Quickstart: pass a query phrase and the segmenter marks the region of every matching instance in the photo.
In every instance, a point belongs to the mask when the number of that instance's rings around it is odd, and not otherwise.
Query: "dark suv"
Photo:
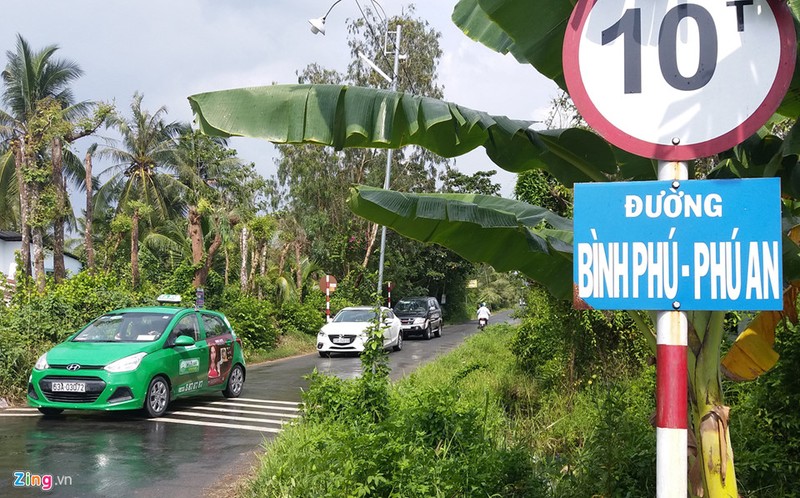
[[[394,313],[401,321],[401,330],[404,338],[414,334],[421,334],[426,339],[430,340],[433,336],[440,337],[442,333],[442,314],[440,305],[435,297],[410,297],[401,300],[396,303],[394,307]]]

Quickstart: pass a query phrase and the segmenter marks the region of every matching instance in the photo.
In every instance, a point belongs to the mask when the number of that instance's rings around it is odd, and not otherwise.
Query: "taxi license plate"
[[[337,338],[333,338],[332,342],[336,344],[349,344],[350,342],[350,340],[348,338],[344,337],[335,337]]]
[[[86,384],[81,382],[52,382],[51,387],[51,391],[56,392],[86,392]]]

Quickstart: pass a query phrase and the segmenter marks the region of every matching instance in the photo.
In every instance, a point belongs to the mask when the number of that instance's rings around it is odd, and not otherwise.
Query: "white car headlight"
[[[39,370],[44,370],[49,368],[49,365],[46,358],[46,353],[40,356],[35,364],[34,369]]]
[[[142,360],[147,354],[146,352],[140,352],[113,362],[108,365],[104,368],[106,371],[114,373],[129,372],[135,370],[140,364]]]
[[[413,323],[416,325],[423,324],[424,324],[425,320],[425,318],[423,317],[417,317],[419,318],[415,318]]]

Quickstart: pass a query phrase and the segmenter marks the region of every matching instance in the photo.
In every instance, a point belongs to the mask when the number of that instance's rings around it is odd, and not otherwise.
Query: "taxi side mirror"
[[[180,335],[182,336],[177,337],[174,343],[174,346],[184,346],[182,347],[190,346],[195,344],[195,340],[191,337],[184,335]]]

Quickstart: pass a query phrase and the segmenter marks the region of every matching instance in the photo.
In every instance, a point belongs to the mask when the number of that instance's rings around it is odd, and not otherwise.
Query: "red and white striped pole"
[[[388,281],[387,283],[388,303],[388,307],[390,308],[392,307],[391,302],[391,294],[392,286],[391,281]]]
[[[326,307],[326,321],[330,323],[330,275],[326,274],[325,279]]]
[[[686,498],[688,493],[688,452],[687,448],[688,428],[688,386],[687,377],[688,323],[686,313],[679,311],[680,303],[676,301],[673,305],[674,311],[658,311],[656,323],[657,347],[656,359],[657,373],[656,400],[657,404],[656,419],[657,455],[657,498]],[[688,165],[684,162],[658,161],[658,179],[675,181],[674,188],[680,188],[679,182],[688,179]]]

